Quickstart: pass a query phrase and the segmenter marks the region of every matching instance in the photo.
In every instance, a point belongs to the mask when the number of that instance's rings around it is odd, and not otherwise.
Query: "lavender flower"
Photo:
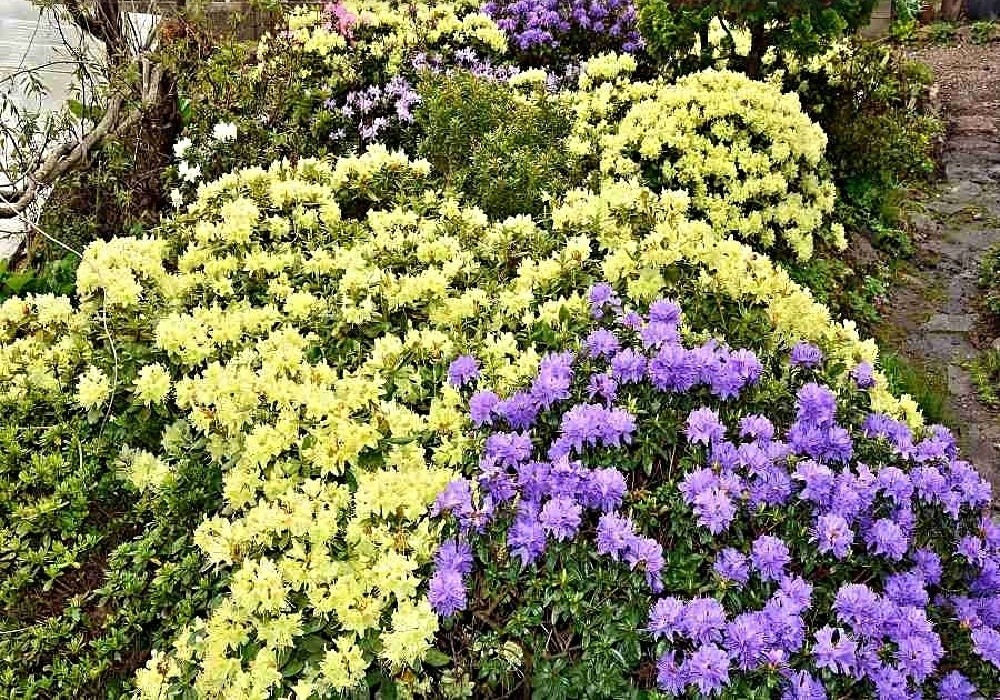
[[[730,661],[728,655],[715,644],[705,644],[696,650],[683,664],[683,671],[689,685],[693,686],[704,695],[713,695],[720,691],[729,681],[729,673]]]
[[[714,571],[724,580],[745,585],[749,580],[750,575],[748,559],[744,554],[733,548],[726,548],[721,551],[717,557],[713,567]]]
[[[437,614],[446,617],[450,616],[464,609],[467,605],[467,592],[460,572],[452,569],[443,568],[436,570],[429,583],[428,598],[432,607]]]
[[[460,388],[466,384],[474,380],[479,376],[480,366],[478,361],[472,355],[462,355],[451,362],[448,371],[448,378],[450,383],[457,388]]]
[[[726,623],[726,614],[721,604],[713,598],[703,598],[694,598],[686,604],[681,622],[681,628],[685,636],[698,644],[720,641],[722,637],[722,630]]]
[[[668,597],[657,600],[650,612],[648,625],[648,629],[651,633],[654,639],[665,639],[669,641],[682,632],[684,623],[685,605],[680,599],[673,597]]]
[[[557,497],[550,500],[542,507],[539,517],[539,521],[546,532],[557,540],[565,540],[574,537],[581,523],[582,511],[581,506],[570,499],[565,497]]]
[[[588,336],[584,344],[587,355],[593,358],[608,357],[612,357],[619,351],[621,346],[619,340],[615,334],[608,330],[602,328],[594,331]]]
[[[996,668],[1000,668],[1000,632],[988,627],[982,627],[972,631],[973,650],[984,660],[990,663]]]
[[[791,363],[796,366],[807,368],[814,368],[822,362],[823,358],[823,352],[816,346],[806,342],[799,342],[793,347],[790,357]]]
[[[720,421],[718,413],[707,407],[694,410],[688,417],[686,434],[689,441],[707,445],[723,439],[725,432],[725,428]]]
[[[829,553],[838,559],[845,559],[849,553],[854,537],[854,533],[849,524],[843,517],[835,514],[827,514],[819,517],[813,531],[813,540],[818,543],[818,550],[822,553]]]
[[[835,673],[850,673],[855,664],[856,659],[857,645],[844,631],[825,626],[815,633],[815,644],[813,648],[813,654],[817,668],[830,670]],[[838,639],[834,641],[833,636],[836,632]]]
[[[684,668],[677,662],[676,653],[668,651],[660,656],[657,662],[657,686],[662,690],[671,695],[678,696],[682,693],[686,684]]]
[[[469,411],[472,422],[478,427],[492,424],[494,416],[494,411],[500,402],[499,398],[494,392],[487,390],[480,390],[473,394],[469,403]]]
[[[751,555],[751,562],[764,580],[780,580],[784,573],[784,569],[791,559],[788,547],[781,539],[766,535],[760,537],[752,544]]]
[[[963,675],[958,671],[951,671],[942,678],[938,686],[938,694],[939,700],[975,700],[979,697],[975,686]]]
[[[874,370],[872,365],[866,362],[861,362],[851,371],[851,375],[859,389],[866,390],[875,387]]]
[[[597,548],[599,553],[608,556],[617,561],[621,559],[635,538],[634,526],[630,519],[614,513],[606,513],[599,518],[597,529]]]
[[[906,553],[908,546],[906,535],[897,523],[889,519],[883,518],[874,522],[867,534],[868,548],[876,554],[880,554],[893,561],[900,561]]]

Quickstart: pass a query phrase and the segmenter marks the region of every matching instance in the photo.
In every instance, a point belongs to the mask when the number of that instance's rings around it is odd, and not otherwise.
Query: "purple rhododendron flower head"
[[[462,578],[462,574],[456,570],[443,568],[437,570],[433,575],[429,583],[428,600],[437,614],[446,617],[465,609],[467,602],[467,592]]]
[[[675,652],[667,651],[660,656],[657,662],[657,684],[658,688],[671,695],[678,696],[682,694],[686,683],[684,670],[677,660],[677,656]]]
[[[485,455],[508,467],[515,468],[520,464],[528,461],[531,457],[533,447],[530,437],[524,433],[516,433],[498,432],[491,435],[487,440],[485,450]]]
[[[621,348],[620,342],[616,335],[609,330],[601,328],[594,331],[587,337],[584,346],[587,355],[592,358],[611,357],[615,355]]]
[[[795,576],[785,576],[780,580],[779,590],[775,592],[774,599],[780,601],[784,608],[799,614],[810,607],[812,596],[813,586],[803,578]]]
[[[654,639],[665,639],[669,641],[682,632],[686,607],[684,602],[675,597],[666,597],[656,601],[650,612],[648,628]]]
[[[806,671],[794,671],[787,674],[782,692],[781,700],[828,700],[828,695],[822,683]]]
[[[607,513],[616,509],[620,504],[627,489],[627,485],[624,476],[619,470],[612,468],[593,469],[585,482],[583,498],[583,503],[586,507]]]
[[[925,548],[917,549],[913,554],[913,559],[915,566],[915,570],[927,585],[936,585],[940,582],[942,574],[941,558],[933,551]]]
[[[649,310],[649,315],[650,321],[668,324],[676,326],[680,324],[682,313],[681,307],[676,301],[665,299],[660,299],[651,304]]]
[[[733,548],[726,548],[721,551],[717,557],[713,566],[713,570],[725,581],[737,583],[743,585],[748,583],[750,575],[748,558],[741,552]]]
[[[899,505],[909,503],[914,489],[909,476],[896,466],[889,466],[881,469],[878,474],[876,484],[883,494]]]
[[[712,409],[705,407],[694,410],[688,417],[686,435],[690,442],[708,445],[714,442],[724,439],[725,428],[719,419],[718,413]]]
[[[507,534],[507,542],[512,554],[520,559],[523,567],[534,561],[544,552],[546,545],[546,539],[545,532],[538,518],[537,506],[522,503],[513,522]]]
[[[542,358],[537,376],[532,385],[530,394],[540,408],[549,408],[557,401],[561,401],[570,397],[570,386],[573,376],[572,369],[573,353],[550,353]]]
[[[790,360],[793,365],[806,368],[813,368],[819,365],[823,359],[823,354],[819,347],[803,341],[796,344],[792,349],[790,356]]]
[[[694,651],[683,664],[683,672],[689,685],[695,688],[704,695],[713,695],[719,692],[729,681],[730,660],[727,654],[715,644],[705,644]]]
[[[681,623],[681,628],[684,635],[693,641],[700,644],[722,640],[722,632],[727,620],[726,612],[720,602],[713,598],[693,598],[685,606],[684,613]]]
[[[691,505],[698,519],[699,524],[713,534],[719,534],[728,528],[736,514],[736,505],[724,489],[717,487],[712,487],[694,495]]]
[[[459,518],[468,516],[473,511],[471,488],[471,483],[465,479],[457,479],[450,482],[437,497],[431,511],[433,516],[437,516],[446,513],[450,513]]]
[[[600,398],[611,404],[617,396],[618,387],[618,383],[610,374],[605,372],[592,375],[589,380],[588,387],[588,397],[592,400]]]
[[[635,331],[639,331],[642,327],[644,322],[641,315],[634,311],[629,311],[619,316],[618,323],[625,328]]]
[[[616,561],[621,560],[631,544],[636,538],[634,526],[631,520],[616,513],[606,513],[599,518],[597,529],[597,548],[599,553],[610,557]]]
[[[854,532],[847,520],[833,512],[819,517],[813,531],[813,540],[817,542],[818,552],[831,554],[838,559],[843,559],[847,557],[854,539]]]
[[[494,419],[494,411],[500,402],[499,398],[493,391],[485,390],[481,390],[474,393],[469,402],[469,411],[470,417],[474,425],[478,427],[486,425],[491,425]]]
[[[526,391],[517,391],[508,398],[497,403],[492,412],[503,417],[511,428],[515,430],[524,430],[533,426],[539,413],[539,404],[533,395]]]
[[[756,439],[762,443],[769,443],[774,437],[774,427],[771,421],[767,418],[758,414],[752,414],[742,418],[740,422],[740,437],[745,439],[750,438]]]
[[[880,554],[893,561],[900,561],[905,555],[908,548],[907,538],[901,527],[891,519],[883,518],[874,522],[866,534],[869,549],[876,554]]]
[[[867,390],[875,387],[874,367],[868,362],[861,362],[851,370],[851,376],[858,388],[863,390]]]
[[[625,349],[614,355],[611,359],[611,372],[614,379],[620,383],[639,383],[644,379],[647,369],[647,359],[642,355],[631,349]]]
[[[939,700],[975,700],[980,697],[975,686],[959,671],[951,671],[944,676],[939,683],[938,688],[938,696]]]
[[[472,572],[473,556],[470,545],[452,538],[442,543],[435,555],[435,562],[438,568],[454,570],[463,575],[468,575]]]
[[[885,608],[879,596],[864,584],[844,584],[837,592],[833,606],[840,620],[849,626],[854,633],[869,638],[879,638],[884,622]]]
[[[654,357],[649,361],[648,368],[649,378],[654,387],[661,391],[680,392],[687,392],[698,382],[699,376],[691,352],[678,345],[666,345],[660,349]]]
[[[649,538],[635,537],[630,541],[624,557],[630,568],[642,570],[646,575],[647,584],[655,594],[662,590],[661,574],[664,563],[662,548],[655,539]]]
[[[549,453],[552,458],[568,454],[574,450],[578,452],[589,446],[619,447],[630,442],[636,428],[635,418],[627,410],[616,408],[609,408],[596,404],[578,404],[563,414],[560,430],[560,436]]]
[[[815,640],[813,651],[816,667],[820,669],[828,669],[833,672],[847,674],[854,668],[856,661],[857,644],[845,631],[826,626],[817,631],[814,636]]]
[[[730,657],[741,670],[753,670],[762,664],[765,660],[764,653],[769,644],[769,633],[766,626],[766,620],[760,612],[743,613],[727,624],[724,630],[724,637],[723,646]]]
[[[477,359],[470,355],[461,355],[450,363],[448,371],[448,380],[454,387],[460,388],[479,377],[480,365]]]
[[[996,668],[1000,668],[1000,632],[988,627],[982,627],[973,630],[971,635],[972,639],[974,652],[984,660],[991,664]]]
[[[580,526],[582,514],[581,506],[569,498],[560,496],[550,499],[542,508],[539,515],[539,520],[544,530],[556,540],[566,540],[574,537]]]
[[[836,409],[836,397],[830,389],[816,383],[810,383],[803,386],[797,393],[797,416],[799,421],[812,425],[820,425],[827,424],[833,421]]]
[[[754,568],[764,580],[780,580],[784,574],[784,569],[791,559],[788,547],[780,538],[764,535],[753,542],[751,550],[751,562]]]
[[[620,308],[620,300],[611,285],[606,283],[600,283],[593,286],[588,293],[588,300],[591,306],[591,312],[594,318],[598,319],[603,318],[606,307]]]
[[[676,344],[680,342],[680,336],[676,325],[661,322],[651,321],[643,326],[640,331],[640,337],[643,345],[646,349]]]

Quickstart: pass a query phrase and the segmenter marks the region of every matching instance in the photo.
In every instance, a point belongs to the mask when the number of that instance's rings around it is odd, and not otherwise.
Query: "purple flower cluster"
[[[430,592],[431,605],[442,615],[454,614],[468,604],[464,579],[472,568],[467,542],[502,514],[509,552],[525,566],[535,562],[551,543],[592,535],[598,553],[641,574],[654,594],[663,591],[665,556],[658,540],[644,536],[623,508],[628,482],[618,469],[585,466],[598,450],[627,449],[639,434],[633,391],[670,395],[694,392],[719,404],[694,406],[683,429],[696,463],[681,476],[676,488],[696,520],[719,544],[711,567],[720,589],[752,587],[765,593],[763,608],[729,612],[709,593],[687,601],[671,595],[652,601],[647,630],[658,645],[657,683],[666,693],[714,695],[730,683],[732,674],[766,668],[782,673],[782,699],[827,699],[824,681],[836,675],[872,687],[880,700],[911,700],[930,682],[944,700],[979,697],[964,668],[944,665],[945,646],[933,621],[947,617],[968,631],[967,646],[986,663],[1000,668],[1000,526],[981,514],[990,501],[990,485],[959,456],[955,440],[946,428],[934,425],[917,432],[888,415],[870,413],[853,432],[841,422],[838,394],[815,380],[822,368],[822,353],[812,345],[796,344],[788,363],[817,372],[790,374],[808,381],[797,388],[789,429],[780,432],[766,415],[741,415],[736,426],[727,426],[730,409],[722,404],[760,381],[764,368],[753,353],[709,342],[695,348],[681,345],[681,307],[669,300],[656,301],[645,316],[625,310],[611,286],[599,285],[589,292],[592,316],[603,325],[585,337],[578,352],[546,355],[532,384],[504,399],[485,389],[472,394],[469,413],[474,423],[488,430],[475,479],[454,481],[438,498],[433,512],[452,514],[459,526],[459,538],[446,542],[437,556]],[[827,591],[822,609],[813,606],[812,585],[802,574],[824,568],[850,570],[855,559],[879,564]],[[477,377],[479,364],[466,355],[449,367],[449,381],[460,388]],[[957,533],[948,551],[934,551],[942,538],[925,533],[927,522]],[[851,375],[858,389],[870,387],[871,368],[860,364]],[[799,517],[807,518],[797,538],[782,527]],[[868,464],[857,460],[859,455],[885,455]],[[966,579],[956,585],[954,561]]]
[[[804,579],[782,576],[778,588],[762,609],[743,613],[731,618],[717,599],[702,597],[684,601],[672,596],[658,599],[650,611],[648,629],[654,638],[666,641],[672,646],[660,655],[657,665],[659,688],[671,694],[681,694],[686,689],[696,690],[705,695],[715,694],[729,683],[729,673],[734,668],[745,672],[765,667],[783,667],[791,655],[800,651],[806,640],[805,624],[802,615],[811,605],[812,588]],[[693,648],[688,655],[672,647],[684,644]]]
[[[325,105],[328,110],[339,112],[341,116],[357,126],[357,132],[362,144],[375,143],[391,127],[411,124],[414,120],[412,108],[421,101],[420,95],[406,79],[400,76],[395,76],[385,86],[371,85],[365,88],[349,92],[345,97],[342,104],[330,99]]]
[[[599,50],[590,50],[590,54],[595,55],[601,50],[611,50],[627,53],[634,53],[642,48],[643,42],[637,28],[637,15],[635,5],[627,0],[490,0],[482,6],[482,11],[497,23],[500,28],[508,33],[519,49],[526,52],[537,52],[563,47],[573,49],[586,46],[588,42],[599,45]]]

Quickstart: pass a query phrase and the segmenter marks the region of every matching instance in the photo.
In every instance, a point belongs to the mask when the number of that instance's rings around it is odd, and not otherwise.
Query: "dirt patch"
[[[1000,416],[980,401],[966,367],[984,343],[991,342],[990,326],[980,309],[980,294],[977,283],[979,263],[985,251],[1000,243],[1000,97],[1000,45],[975,45],[970,41],[967,27],[960,32],[955,46],[926,47],[910,51],[910,56],[931,66],[935,72],[937,100],[949,125],[948,137],[943,154],[944,181],[924,203],[923,236],[917,237],[918,251],[915,266],[899,279],[887,309],[883,340],[903,356],[926,367],[942,368],[947,374],[949,420],[969,456],[996,487],[1000,487]]]

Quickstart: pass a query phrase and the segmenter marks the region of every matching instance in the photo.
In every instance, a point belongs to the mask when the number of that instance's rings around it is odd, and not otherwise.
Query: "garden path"
[[[923,204],[926,211],[913,217],[917,234],[917,266],[906,273],[893,293],[886,313],[890,328],[890,343],[903,355],[927,368],[947,374],[949,418],[968,456],[1000,491],[1000,415],[980,402],[966,365],[996,334],[996,329],[990,329],[979,309],[980,294],[977,283],[980,258],[990,248],[1000,242],[1000,45],[976,46],[964,39],[958,46],[924,48],[915,57],[934,67],[942,110],[950,125],[943,158],[945,180]]]

